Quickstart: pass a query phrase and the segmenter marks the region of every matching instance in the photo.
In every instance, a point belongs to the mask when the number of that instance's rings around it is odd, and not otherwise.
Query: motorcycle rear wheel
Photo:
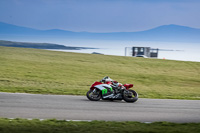
[[[92,101],[99,101],[101,98],[102,97],[100,92],[102,91],[96,90],[95,89],[95,93],[93,90],[89,90],[86,94],[87,98]]]
[[[138,95],[136,91],[132,90],[125,90],[123,93],[123,99],[127,102],[131,102],[132,103],[137,101],[138,99]]]

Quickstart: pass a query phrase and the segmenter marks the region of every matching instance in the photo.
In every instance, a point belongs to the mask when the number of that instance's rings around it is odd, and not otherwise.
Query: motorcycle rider
[[[115,95],[117,90],[120,89],[120,88],[122,85],[116,81],[113,80],[109,77],[107,76],[103,78],[100,82],[105,83],[103,84],[108,84],[113,88],[106,88],[106,90],[102,91],[107,93],[103,93],[103,97],[106,98],[111,98]]]

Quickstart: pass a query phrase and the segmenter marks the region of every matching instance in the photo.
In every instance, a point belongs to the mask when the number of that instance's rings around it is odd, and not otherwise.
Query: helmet
[[[119,84],[117,81],[114,81],[112,82],[113,86],[117,87]]]

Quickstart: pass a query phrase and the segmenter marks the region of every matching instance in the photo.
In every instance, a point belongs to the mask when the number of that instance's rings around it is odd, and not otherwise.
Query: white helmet
[[[113,81],[112,83],[114,87],[116,87],[120,84],[116,81]]]

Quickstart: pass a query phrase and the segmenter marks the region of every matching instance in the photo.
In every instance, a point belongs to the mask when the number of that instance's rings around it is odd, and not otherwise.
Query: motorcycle
[[[119,83],[116,81],[114,81],[107,76],[106,75],[99,83],[98,81],[93,83],[90,88],[90,89],[86,94],[87,98],[92,101],[99,101],[100,99],[105,100],[112,100],[110,101],[117,100],[123,100],[127,102],[132,102],[132,103],[137,101],[138,99],[138,95],[136,91],[129,89],[133,87],[133,84],[123,84]]]

